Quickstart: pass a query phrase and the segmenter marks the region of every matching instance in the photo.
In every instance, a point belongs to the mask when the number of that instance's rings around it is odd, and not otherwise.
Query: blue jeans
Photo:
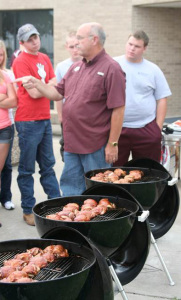
[[[15,122],[17,131],[18,132],[20,152],[20,158],[18,170],[19,174],[17,179],[19,188],[21,193],[21,206],[25,214],[29,214],[32,213],[32,209],[36,201],[34,197],[34,182],[33,175],[35,171],[35,160],[39,164],[40,172],[40,182],[43,188],[49,199],[53,198],[60,197],[60,192],[59,185],[54,172],[53,168],[55,161],[53,150],[52,137],[52,131],[51,124],[50,120],[43,120],[39,121],[31,121]]]
[[[11,158],[12,150],[14,135],[14,125],[12,125],[11,128],[12,133],[12,137],[9,150],[8,156],[7,156],[5,164],[1,173],[1,185],[0,202],[3,204],[8,201],[11,201],[12,197],[11,189],[12,175],[12,169]]]
[[[63,196],[80,195],[86,190],[86,187],[84,174],[89,171],[94,169],[105,168],[109,168],[111,165],[105,162],[105,146],[99,150],[93,153],[87,154],[77,154],[66,152],[64,152],[64,162],[65,162],[64,166],[60,180],[60,186],[62,193]]]

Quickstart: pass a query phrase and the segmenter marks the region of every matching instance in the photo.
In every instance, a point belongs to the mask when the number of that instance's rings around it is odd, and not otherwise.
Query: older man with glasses
[[[20,78],[19,79],[27,89],[35,88],[47,97],[58,101],[66,98],[63,109],[64,159],[65,162],[60,181],[60,186],[64,196],[75,195],[81,194],[86,188],[85,184],[84,173],[93,169],[110,167],[112,163],[116,161],[118,157],[118,140],[121,132],[123,120],[125,101],[125,76],[118,63],[113,60],[104,50],[104,44],[106,37],[105,33],[101,25],[97,23],[85,23],[78,28],[76,36],[77,38],[77,46],[79,53],[83,58],[83,60],[74,64],[68,71],[64,77],[58,85],[54,87],[46,85],[32,76]]]

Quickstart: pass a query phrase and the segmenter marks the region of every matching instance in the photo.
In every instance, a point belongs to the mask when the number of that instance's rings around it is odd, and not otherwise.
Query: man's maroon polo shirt
[[[94,152],[98,150],[108,142],[112,109],[125,105],[125,76],[118,63],[113,60],[103,49],[93,60],[87,63],[84,59],[81,61],[74,64],[69,70],[61,81],[56,87],[59,93],[65,97],[65,102],[63,105],[63,124],[64,146],[64,150],[68,152],[82,154],[86,154]]]

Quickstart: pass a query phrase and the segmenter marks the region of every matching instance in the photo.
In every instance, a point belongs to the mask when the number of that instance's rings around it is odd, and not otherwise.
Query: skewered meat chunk
[[[134,180],[140,180],[142,177],[142,173],[144,172],[137,170],[133,170],[129,172],[129,175],[133,176]]]
[[[119,179],[119,177],[113,173],[113,175],[108,176],[108,180],[109,182],[113,182]]]
[[[79,214],[75,217],[74,221],[82,222],[83,221],[90,221],[91,217],[91,213],[89,213],[87,214],[85,210],[85,212],[83,211],[84,212],[79,212]]]
[[[37,256],[32,257],[30,261],[30,265],[31,263],[34,264],[41,269],[42,268],[46,266],[47,266],[48,262],[46,258],[42,256],[37,255]]]
[[[109,170],[108,170],[103,173],[103,174],[107,176],[113,173],[113,171]]]
[[[76,203],[68,203],[68,204],[63,207],[66,208],[73,208],[79,210],[79,205]]]
[[[27,252],[31,254],[33,256],[35,256],[39,254],[43,254],[43,250],[42,249],[37,247],[33,247],[33,248],[27,250]]]
[[[15,271],[9,275],[7,279],[11,282],[15,282],[19,279],[23,277],[28,277],[27,273],[21,270],[22,271]]]
[[[105,206],[101,205],[97,205],[94,209],[93,207],[93,213],[95,213],[97,215],[102,215],[106,213],[107,209],[108,208],[104,205]]]
[[[75,216],[76,215],[72,212],[68,211],[59,211],[61,212],[57,212],[56,214],[61,217],[64,216],[66,216],[73,220]]]
[[[37,275],[40,270],[40,269],[41,268],[36,265],[32,263],[29,264],[22,269],[22,271],[26,273],[28,277],[33,277]]]
[[[144,172],[141,170],[132,170],[128,173],[137,173],[141,174],[142,177],[144,175]]]
[[[16,268],[9,266],[4,266],[0,268],[0,279],[7,278],[10,274],[16,270]]]
[[[52,252],[54,254],[55,258],[64,257],[68,257],[69,255],[67,249],[66,249],[61,245],[53,245],[46,247],[44,250],[44,252]]]
[[[32,256],[32,254],[27,252],[25,252],[15,255],[15,257],[13,258],[22,260],[26,263],[30,263],[29,262]]]
[[[17,259],[8,259],[10,260],[5,260],[4,262],[4,266],[10,266],[16,268],[17,270],[21,270],[26,264],[23,260]]]
[[[99,205],[104,205],[108,208],[115,208],[115,204],[110,202],[108,199],[109,198],[104,198],[99,201]]]
[[[93,199],[86,199],[84,202],[85,205],[87,205],[87,204],[94,207],[97,206],[97,202]]]
[[[106,181],[104,177],[100,177],[92,176],[90,179],[95,181],[104,182]]]
[[[60,220],[60,216],[57,214],[51,214],[46,216],[47,219],[56,220]]]
[[[123,170],[118,168],[119,169],[115,169],[114,172],[117,176],[121,177],[122,175],[122,177],[126,176],[126,171]]]
[[[124,178],[124,180],[128,182],[129,183],[134,182],[134,177],[131,175],[126,175]]]
[[[46,259],[47,259],[48,262],[53,262],[55,259],[54,254],[51,252],[44,252],[42,256]]]
[[[81,208],[82,211],[86,210],[87,211],[93,210],[91,209],[94,207],[88,204],[83,204]]]

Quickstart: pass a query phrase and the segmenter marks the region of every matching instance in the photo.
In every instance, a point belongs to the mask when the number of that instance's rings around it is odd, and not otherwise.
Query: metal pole
[[[121,294],[123,299],[126,300],[128,300],[127,296],[119,279],[109,259],[107,259],[108,265],[112,276],[114,280],[116,285],[117,285],[118,289]]]
[[[160,261],[163,267],[164,271],[165,272],[167,277],[169,281],[169,283],[171,286],[175,285],[175,284],[170,275],[165,263],[161,254],[157,245],[156,240],[155,240],[153,235],[151,231],[151,242],[153,245]]]

